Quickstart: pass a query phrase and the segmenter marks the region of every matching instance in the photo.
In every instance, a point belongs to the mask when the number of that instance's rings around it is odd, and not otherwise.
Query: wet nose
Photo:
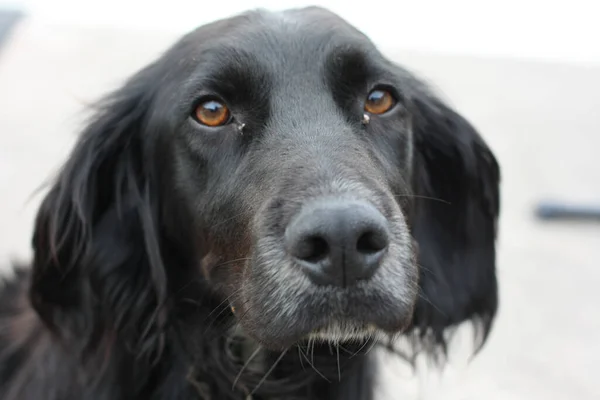
[[[285,233],[285,242],[287,250],[307,275],[315,284],[345,287],[351,286],[362,280],[370,279],[378,268],[389,245],[389,230],[386,218],[373,206],[366,202],[343,200],[328,200],[326,201],[316,201],[304,207],[298,216],[292,220]]]

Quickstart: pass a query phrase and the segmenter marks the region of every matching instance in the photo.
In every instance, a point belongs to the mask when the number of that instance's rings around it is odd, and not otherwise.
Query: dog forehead
[[[224,82],[252,93],[267,94],[275,105],[275,98],[289,99],[294,98],[305,103],[306,97],[314,95],[310,103],[317,103],[317,97],[324,101],[330,80],[338,77],[340,68],[349,64],[340,60],[349,60],[352,65],[358,65],[357,60],[367,60],[370,65],[381,63],[381,56],[377,48],[364,34],[335,14],[316,7],[275,12],[265,11],[253,11],[213,22],[202,26],[182,38],[161,59],[158,70],[162,72],[169,88],[160,92],[172,99],[176,93],[186,93],[185,99],[195,97],[199,87],[216,82]],[[172,103],[188,107],[184,101]],[[181,89],[171,91],[174,86]]]
[[[193,46],[196,53],[217,52],[220,48],[235,49],[248,54],[252,54],[266,63],[285,60],[292,64],[324,61],[320,59],[337,49],[355,48],[369,51],[375,48],[365,35],[336,14],[326,9],[314,7],[279,11],[255,10],[217,21],[200,27],[187,36],[183,43]]]

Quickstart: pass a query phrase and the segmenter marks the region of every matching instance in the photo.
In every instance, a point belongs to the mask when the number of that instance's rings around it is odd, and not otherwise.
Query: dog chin
[[[385,336],[385,334],[373,324],[360,324],[336,321],[313,331],[307,335],[307,339],[319,342],[337,343],[360,342],[370,339],[378,339]]]

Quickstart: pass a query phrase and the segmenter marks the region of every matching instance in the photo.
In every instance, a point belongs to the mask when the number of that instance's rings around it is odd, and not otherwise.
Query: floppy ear
[[[432,95],[424,95],[414,100],[413,125],[415,149],[414,189],[417,196],[413,219],[413,235],[419,246],[420,283],[421,291],[414,315],[413,327],[424,337],[428,337],[445,350],[444,330],[465,321],[472,321],[477,329],[479,346],[485,343],[496,313],[498,301],[495,262],[496,255],[495,244],[499,211],[499,167],[493,154],[475,129],[467,120]]]
[[[102,341],[118,335],[126,342],[129,338],[144,337],[144,343],[126,343],[140,353],[152,352],[159,332],[160,316],[156,314],[157,307],[164,301],[167,282],[162,262],[157,234],[157,196],[151,146],[152,141],[144,137],[147,110],[151,107],[155,75],[151,66],[135,76],[121,89],[106,99],[84,131],[41,205],[36,219],[33,240],[34,258],[30,294],[32,303],[44,322],[58,334],[69,339],[69,344],[81,344],[85,349],[92,350]]]

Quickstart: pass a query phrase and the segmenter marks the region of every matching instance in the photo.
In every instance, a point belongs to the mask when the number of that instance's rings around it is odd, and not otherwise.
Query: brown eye
[[[195,119],[202,124],[212,127],[224,125],[230,121],[230,113],[228,107],[218,100],[209,100],[199,104],[195,111]]]
[[[374,114],[382,114],[388,111],[394,106],[396,101],[390,92],[385,90],[377,89],[370,92],[368,96],[364,107],[365,111]]]

